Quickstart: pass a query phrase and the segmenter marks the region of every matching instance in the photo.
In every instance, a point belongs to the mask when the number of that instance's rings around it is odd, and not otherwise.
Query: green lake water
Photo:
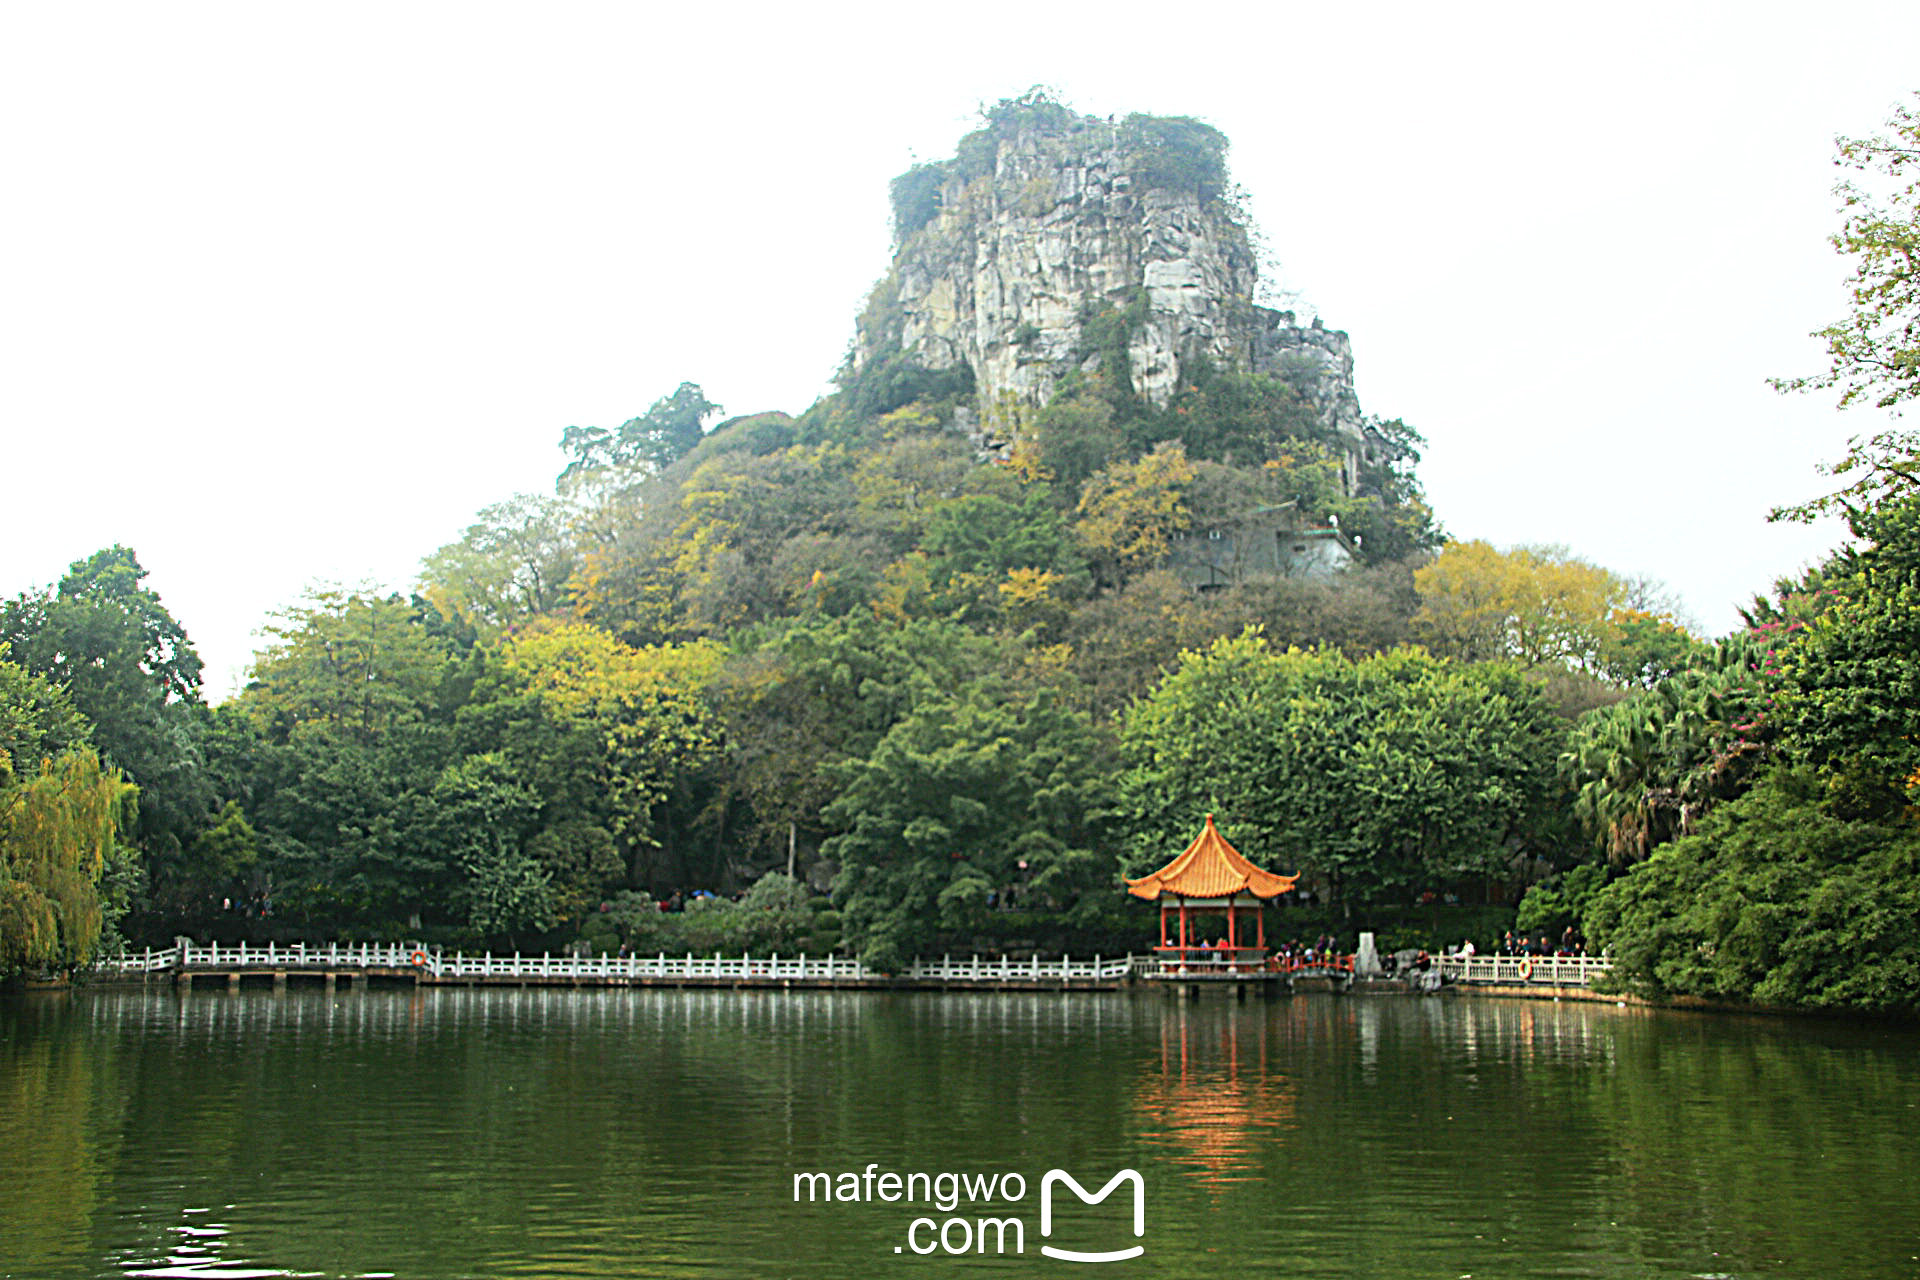
[[[687,1277],[1051,1276],[1405,1278],[1410,1277],[1920,1277],[1920,1036],[1912,1028],[1472,998],[1297,996],[1265,1002],[1173,1001],[1160,994],[903,994],[745,991],[342,990],[107,991],[0,998],[0,1276],[32,1280],[118,1276]],[[1094,1193],[1123,1168],[1140,1174],[1145,1233],[1135,1236],[1131,1182],[1092,1205],[1053,1184],[1051,1235],[1041,1236],[1042,1180],[1055,1168]],[[928,1204],[943,1175],[1002,1179],[982,1203]],[[1094,1264],[1049,1259],[1041,1246],[1084,1252],[1143,1249],[1134,1260]],[[796,1201],[796,1177],[810,1172],[859,1199]],[[879,1194],[915,1172],[929,1175],[910,1201]]]

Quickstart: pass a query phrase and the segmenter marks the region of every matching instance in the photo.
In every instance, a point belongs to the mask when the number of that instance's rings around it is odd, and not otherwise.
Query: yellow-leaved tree
[[[1185,501],[1185,491],[1197,475],[1181,444],[1167,441],[1135,461],[1111,464],[1095,473],[1083,487],[1076,514],[1075,529],[1102,581],[1114,586],[1166,559],[1174,535],[1189,528],[1193,520]]]
[[[1434,560],[1413,575],[1421,606],[1412,621],[1416,637],[1434,651],[1471,661],[1512,660],[1526,667],[1573,673],[1598,688],[1651,685],[1701,659],[1705,648],[1661,604],[1657,585],[1628,579],[1554,547],[1523,547],[1502,551],[1483,541],[1448,543]]]
[[[1582,669],[1596,664],[1615,611],[1628,605],[1630,584],[1610,572],[1554,549],[1523,547],[1504,552],[1483,541],[1449,543],[1434,561],[1414,574],[1421,605],[1414,619],[1417,632],[1432,648],[1469,660],[1515,659],[1528,666],[1556,664]]]
[[[504,651],[507,674],[565,719],[590,722],[602,735],[607,751],[608,781],[615,837],[632,852],[638,873],[648,851],[657,847],[655,809],[669,797],[678,776],[710,760],[721,749],[722,729],[707,696],[724,658],[724,648],[712,642],[634,647],[596,627],[580,622],[540,627],[512,638]]]

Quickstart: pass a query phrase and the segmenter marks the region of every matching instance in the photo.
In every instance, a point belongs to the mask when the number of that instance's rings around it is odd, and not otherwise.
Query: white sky
[[[1083,112],[1194,114],[1229,135],[1232,165],[1290,289],[1353,340],[1361,403],[1428,436],[1423,481],[1455,536],[1561,544],[1613,569],[1663,578],[1710,633],[1735,626],[1734,606],[1836,543],[1840,531],[1766,525],[1768,506],[1821,491],[1813,466],[1887,418],[1770,392],[1764,379],[1823,367],[1812,330],[1843,315],[1845,264],[1824,241],[1836,224],[1832,135],[1872,133],[1919,83],[1920,4],[1517,4],[887,5],[401,4],[30,4],[0,8],[0,388],[0,596],[53,583],[69,562],[116,541],[132,545],[209,664],[209,697],[231,693],[266,617],[319,580],[409,585],[421,557],[456,537],[482,505],[551,484],[567,424],[614,426],[689,379],[732,412],[803,408],[827,388],[862,298],[889,258],[886,182],[914,160],[946,157],[981,105],[1044,82]]]

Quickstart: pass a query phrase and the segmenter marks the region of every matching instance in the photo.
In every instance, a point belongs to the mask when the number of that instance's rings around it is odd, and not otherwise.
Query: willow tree
[[[0,977],[31,969],[74,968],[91,959],[105,923],[101,883],[122,829],[131,819],[135,788],[116,770],[105,768],[93,750],[78,747],[22,776],[0,771]]]

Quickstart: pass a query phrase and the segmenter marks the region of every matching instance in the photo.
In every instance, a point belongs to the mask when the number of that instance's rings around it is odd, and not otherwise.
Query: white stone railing
[[[198,945],[189,943],[171,948],[145,950],[139,953],[126,953],[97,962],[95,968],[104,972],[134,974],[176,969],[215,969],[226,971],[246,969],[295,970],[308,968],[346,970],[414,967],[416,958],[428,955],[421,948],[390,944],[329,944],[325,946],[289,945],[247,946]]]
[[[169,970],[174,967],[177,959],[177,951],[172,948],[157,951],[150,948],[138,953],[124,953],[111,957],[97,959],[93,967],[96,972],[115,974],[139,974]]]
[[[1443,955],[1434,959],[1445,979],[1454,982],[1489,984],[1585,986],[1610,969],[1610,960],[1604,957],[1586,957],[1473,956]]]
[[[857,981],[884,977],[855,959],[833,956],[680,955],[628,956],[510,955],[450,953],[402,944],[338,944],[253,947],[185,944],[179,947],[124,954],[98,962],[96,971],[125,975],[175,970],[348,971],[419,969],[438,979],[649,979]],[[916,960],[898,976],[917,981],[1115,981],[1126,978],[1138,962],[1132,957],[1050,961],[943,957],[940,961]]]
[[[453,953],[433,953],[424,966],[438,977],[514,978],[529,977],[570,979],[647,978],[854,980],[873,977],[859,961],[840,957],[721,955],[643,956],[533,956]]]
[[[352,971],[422,969],[441,979],[657,979],[859,981],[883,977],[857,960],[838,956],[722,955],[589,956],[449,953],[408,945],[360,943],[313,946],[193,945],[123,954],[97,963],[96,971],[130,976],[172,970]],[[1052,960],[969,957],[916,960],[897,976],[911,980],[950,983],[1029,981],[1115,981],[1161,970],[1161,962],[1153,955]],[[1606,957],[1440,956],[1434,959],[1447,981],[1475,984],[1586,986],[1611,966]]]
[[[947,956],[936,962],[916,959],[901,976],[916,980],[953,981],[1042,981],[1075,979],[1112,981],[1126,978],[1132,970],[1132,957],[1104,958],[1097,956],[1090,960],[1073,961],[1069,956],[1058,961],[987,959],[975,956],[960,960]]]

